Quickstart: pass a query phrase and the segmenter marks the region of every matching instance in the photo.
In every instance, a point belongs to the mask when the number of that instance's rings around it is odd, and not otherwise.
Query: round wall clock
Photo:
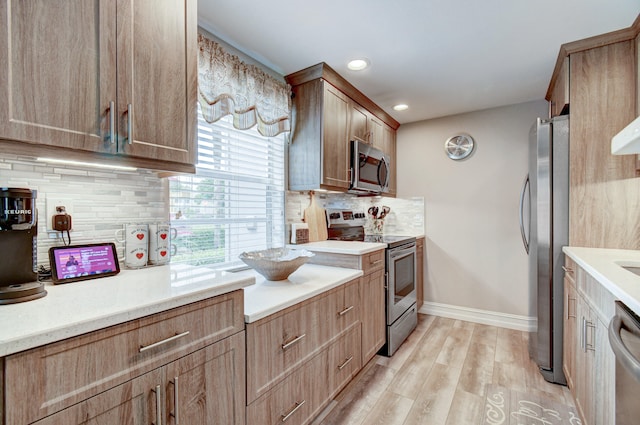
[[[445,143],[445,151],[449,158],[453,160],[461,160],[468,157],[473,151],[475,144],[474,139],[470,135],[466,134],[460,134],[450,137]]]

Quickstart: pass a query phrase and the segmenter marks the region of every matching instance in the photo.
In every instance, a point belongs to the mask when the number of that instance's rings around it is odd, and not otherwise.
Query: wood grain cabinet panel
[[[424,285],[425,263],[425,250],[424,252],[425,238],[421,237],[416,239],[416,283],[417,305],[418,311],[424,303]]]
[[[565,305],[563,369],[577,408],[585,425],[611,424],[615,422],[615,356],[609,345],[607,326],[614,314],[614,296],[583,269],[567,257],[565,276]]]
[[[369,143],[383,150],[395,159],[395,133],[400,124],[391,117],[324,63],[288,75],[284,78],[292,86],[293,100],[292,110],[293,121],[289,151],[289,189],[294,190],[311,190],[320,188],[345,192],[350,187],[350,141],[356,138]],[[395,166],[392,162],[391,173],[391,181],[395,188]]]
[[[570,59],[567,55],[563,61],[559,72],[555,77],[555,79],[552,83],[550,98],[551,116],[554,117],[560,115],[569,113],[570,101],[570,97],[569,90],[570,86],[569,81],[569,75]]]
[[[563,371],[567,380],[567,384],[570,389],[575,388],[574,380],[576,372],[575,360],[576,356],[576,350],[579,345],[577,337],[578,333],[577,310],[577,295],[575,285],[569,277],[565,275],[564,282],[564,305],[563,342]]]
[[[332,398],[353,379],[362,367],[360,336],[361,332],[361,327],[355,324],[348,332],[329,348],[328,353],[328,386],[329,392],[328,397]]]
[[[130,424],[141,425],[165,423],[201,424],[216,423],[235,425],[245,425],[244,386],[244,334],[242,332],[182,358],[164,367],[159,368],[72,406],[34,423],[42,425],[107,424]]]
[[[273,387],[296,368],[302,365],[333,342],[336,337],[352,326],[361,322],[360,279],[356,279],[326,293],[253,323],[247,324],[247,400],[249,404]]]
[[[5,360],[5,382],[10,382],[5,391],[5,412],[8,423],[29,423],[89,398],[215,342],[244,330],[243,305],[243,290],[234,292],[72,338],[8,356]]]
[[[327,370],[327,354],[323,352],[309,360],[306,366],[297,369],[266,394],[247,407],[247,424],[275,425],[284,423],[294,425],[308,424],[313,417],[317,415],[326,403],[328,396],[328,383],[326,374],[318,372]]]
[[[316,252],[314,257],[309,261],[316,264],[331,265],[363,270],[364,275],[361,279],[361,305],[360,320],[362,325],[361,336],[361,342],[362,366],[369,362],[386,342],[385,291],[385,249],[361,255],[354,255]]]
[[[195,0],[134,1],[130,0],[70,0],[59,4],[44,0],[2,1],[0,5],[0,21],[10,23],[0,35],[0,62],[5,68],[0,74],[0,139],[5,150],[22,154],[41,155],[45,146],[47,155],[78,159],[125,162],[142,167],[181,171],[194,171],[197,79],[197,13]]]
[[[363,278],[362,293],[362,311],[362,365],[368,363],[384,345],[386,341],[385,281],[385,274],[384,270],[378,270],[364,276]]]
[[[250,403],[263,394],[285,377],[288,372],[310,358],[322,343],[320,327],[320,309],[330,310],[319,301],[313,301],[303,303],[295,308],[290,308],[279,314],[248,324],[246,328],[247,340],[247,402]]]

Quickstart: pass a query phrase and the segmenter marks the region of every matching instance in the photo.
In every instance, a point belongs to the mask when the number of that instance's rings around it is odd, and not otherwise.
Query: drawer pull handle
[[[566,273],[573,273],[574,271],[573,269],[568,267],[562,266],[563,271]]]
[[[576,298],[568,297],[567,308],[567,318],[577,318],[575,311],[576,311]],[[572,303],[573,301],[573,310],[571,309]],[[573,313],[570,312],[573,311]]]
[[[295,406],[291,411],[284,415],[282,415],[281,422],[285,422],[287,420],[301,407],[305,404],[306,400],[302,400],[301,402],[297,402],[296,401]]]
[[[148,350],[155,348],[159,346],[189,335],[190,331],[187,331],[180,334],[177,334],[171,337],[165,339],[161,341],[145,346],[140,346],[139,352],[141,353]]]
[[[282,345],[282,349],[285,350],[295,344],[299,342],[304,338],[306,337],[306,334],[302,334],[302,335],[296,337],[292,340],[289,342]]]
[[[115,103],[114,101],[110,101],[109,106],[109,135],[110,143],[112,144],[116,143],[115,124],[115,113],[116,115],[115,107]]]
[[[161,390],[161,385],[156,385],[155,390],[151,390],[155,393],[156,409],[156,420],[154,424],[155,425],[162,425],[162,421]]]
[[[381,259],[371,262],[370,263],[371,266],[376,265],[384,261],[383,259]]]
[[[338,366],[339,371],[340,370],[342,370],[353,360],[353,356],[350,357],[344,361],[344,363]]]
[[[353,309],[355,308],[353,307],[355,306],[351,305],[338,313],[339,316],[343,316]]]
[[[175,425],[179,425],[180,421],[179,420],[179,389],[178,382],[179,378],[176,376],[173,381],[169,382],[174,385],[174,412],[169,414],[176,420],[174,421]]]
[[[128,129],[127,142],[130,146],[133,143],[134,139],[133,127],[134,123],[134,116],[133,105],[128,103],[127,108],[127,123]]]

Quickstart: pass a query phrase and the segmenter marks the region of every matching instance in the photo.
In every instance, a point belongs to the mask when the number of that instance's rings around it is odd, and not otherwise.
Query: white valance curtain
[[[272,77],[256,66],[242,62],[238,57],[229,53],[218,43],[199,34],[198,82],[199,100],[205,120],[211,123],[229,114],[233,115],[234,127],[243,130],[257,125],[258,132],[264,136],[271,137],[290,130],[290,86]]]

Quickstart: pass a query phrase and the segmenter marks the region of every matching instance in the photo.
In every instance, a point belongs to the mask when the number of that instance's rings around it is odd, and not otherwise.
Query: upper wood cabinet
[[[289,190],[302,190],[323,189],[345,191],[350,187],[350,140],[358,139],[368,142],[381,149],[392,158],[390,183],[394,185],[390,195],[395,195],[395,133],[400,124],[392,118],[327,65],[322,63],[284,77],[292,87],[293,99],[293,122],[289,152]]]
[[[570,105],[570,139],[569,202],[571,206],[569,213],[569,245],[577,246],[629,249],[638,249],[640,245],[636,232],[629,229],[640,229],[640,216],[632,213],[640,200],[640,194],[637,176],[638,165],[634,155],[611,155],[611,138],[635,119],[637,74],[636,43],[640,27],[640,16],[632,27],[594,37],[565,44],[561,46],[546,100],[551,100],[551,115],[561,112],[563,103]]]
[[[554,79],[551,81],[547,98],[550,102],[551,114],[552,117],[569,113],[569,65],[570,67],[568,55],[561,63],[561,66],[558,72],[554,75]]]
[[[0,74],[0,138],[6,151],[37,155],[45,154],[88,160],[113,161],[148,168],[181,171],[194,171],[197,76],[197,13],[195,0],[132,1],[72,0],[54,4],[45,0],[26,0],[18,2],[4,1],[0,2],[0,20],[9,24],[0,35],[0,62],[6,67]]]

